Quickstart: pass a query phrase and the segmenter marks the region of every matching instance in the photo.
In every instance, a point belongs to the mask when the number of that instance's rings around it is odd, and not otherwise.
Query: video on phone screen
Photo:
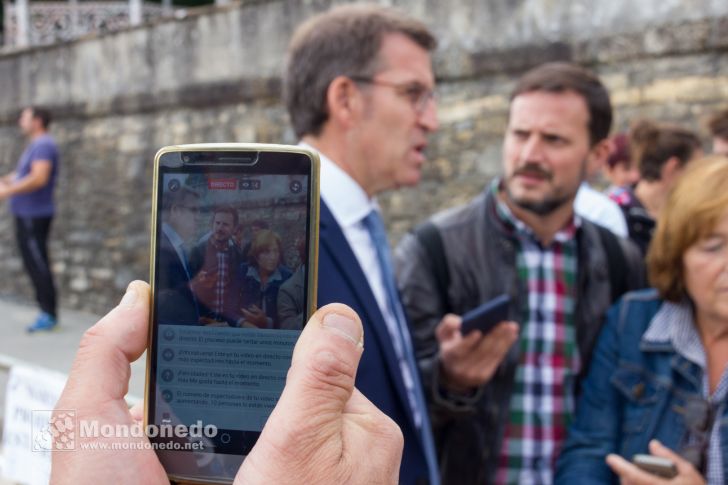
[[[156,325],[156,422],[190,424],[200,420],[226,430],[260,431],[282,391],[294,344],[306,320],[308,175],[266,174],[247,176],[225,173],[162,173],[161,177],[157,236],[155,317]]]

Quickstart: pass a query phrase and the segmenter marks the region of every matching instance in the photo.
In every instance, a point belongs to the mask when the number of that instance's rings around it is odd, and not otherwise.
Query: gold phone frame
[[[297,153],[307,156],[311,161],[311,194],[308,210],[310,215],[309,222],[308,258],[309,264],[307,285],[309,289],[307,297],[307,307],[309,311],[306,320],[315,312],[317,297],[320,201],[320,159],[317,153],[306,148],[292,145],[251,143],[206,143],[204,144],[190,144],[167,146],[160,149],[156,154],[154,160],[150,249],[150,278],[151,294],[145,377],[144,404],[144,430],[149,424],[149,408],[150,388],[151,350],[153,345],[154,301],[157,289],[155,284],[157,235],[158,229],[158,187],[161,157],[166,153],[199,151],[210,152],[276,152]],[[174,483],[197,484],[227,484],[233,481],[211,480],[202,481],[186,477],[173,475],[168,473],[168,477]]]

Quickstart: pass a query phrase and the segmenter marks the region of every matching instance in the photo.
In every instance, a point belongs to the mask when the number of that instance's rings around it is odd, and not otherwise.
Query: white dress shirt
[[[324,154],[302,141],[299,145],[318,153],[321,161],[320,178],[320,190],[321,196],[341,229],[359,264],[363,271],[383,317],[397,354],[405,386],[411,401],[415,383],[404,356],[400,334],[400,330],[405,339],[411,339],[406,325],[400,327],[396,318],[390,309],[375,246],[363,220],[373,210],[379,211],[379,206],[375,198],[369,198],[363,188],[348,174]],[[415,423],[419,427],[422,421],[422,417],[415,404],[411,402]],[[321,279],[327,275],[319,275]]]

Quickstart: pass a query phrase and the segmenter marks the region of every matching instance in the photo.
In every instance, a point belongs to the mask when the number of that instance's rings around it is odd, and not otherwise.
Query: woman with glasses
[[[691,164],[671,192],[660,216],[647,259],[652,289],[629,293],[608,312],[606,324],[597,343],[587,376],[582,383],[576,415],[557,466],[556,483],[585,485],[618,483],[641,484],[724,484],[728,478],[728,411],[725,406],[728,390],[728,158],[712,157]],[[674,478],[660,478],[631,464],[635,454],[650,454],[672,460],[677,474]]]

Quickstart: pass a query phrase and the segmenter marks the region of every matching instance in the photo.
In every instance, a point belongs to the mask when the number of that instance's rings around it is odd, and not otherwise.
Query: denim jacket
[[[557,465],[556,484],[615,484],[619,481],[604,461],[608,453],[616,453],[630,460],[634,454],[647,453],[650,439],[657,439],[670,449],[679,450],[687,435],[682,409],[690,397],[702,398],[703,369],[677,353],[670,342],[659,343],[643,340],[643,335],[663,303],[655,290],[644,290],[627,294],[621,302],[611,308],[595,348],[593,359],[578,402],[576,417]],[[728,476],[728,412],[724,411],[719,418],[724,476]]]

